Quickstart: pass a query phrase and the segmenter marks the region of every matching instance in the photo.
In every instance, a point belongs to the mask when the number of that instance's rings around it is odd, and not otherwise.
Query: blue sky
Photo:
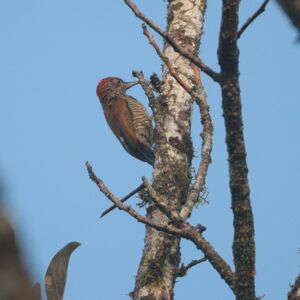
[[[99,221],[99,215],[110,204],[87,177],[84,162],[89,159],[97,174],[120,197],[140,184],[141,175],[151,178],[151,167],[133,158],[126,153],[106,125],[95,91],[99,79],[111,75],[132,81],[131,70],[142,69],[147,77],[154,71],[160,73],[161,63],[141,33],[140,23],[122,1],[36,0],[20,1],[12,0],[0,2],[0,28],[1,35],[0,60],[1,101],[0,118],[0,170],[6,189],[6,208],[12,220],[24,251],[24,256],[34,281],[42,282],[47,266],[55,252],[73,239],[82,243],[71,258],[65,300],[100,299],[128,299],[127,295],[133,288],[135,275],[143,248],[144,227],[122,212],[115,212]],[[257,295],[276,300],[282,299],[299,271],[299,248],[300,208],[298,190],[300,166],[299,117],[299,44],[295,43],[296,32],[273,1],[264,13],[246,32],[239,42],[241,53],[241,84],[252,203],[255,215],[257,254]],[[227,159],[219,87],[206,76],[204,82],[209,99],[215,128],[213,158],[207,182],[210,204],[199,208],[193,215],[191,222],[204,224],[208,229],[204,235],[231,264],[232,219],[228,181]],[[233,299],[232,294],[207,262],[190,271],[188,276],[178,281],[175,292],[177,300],[206,298],[215,299]],[[218,69],[216,53],[220,18],[220,1],[209,1],[200,57],[211,67]],[[163,0],[144,1],[138,0],[137,5],[161,26],[165,25],[166,4]],[[261,1],[241,1],[241,23],[260,6]],[[182,250],[183,262],[202,257],[191,243],[183,241]],[[193,118],[193,131],[195,150],[199,154],[199,117],[196,109]],[[140,87],[131,89],[131,94],[147,105]],[[129,202],[133,205],[138,199],[133,199]]]

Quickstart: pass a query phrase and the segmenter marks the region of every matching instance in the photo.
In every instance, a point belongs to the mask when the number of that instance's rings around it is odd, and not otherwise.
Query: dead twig
[[[159,47],[155,40],[153,35],[149,32],[146,25],[144,23],[142,26],[144,35],[147,37],[149,42],[153,47],[159,56],[167,66],[170,72],[170,73],[181,86],[181,87],[185,89],[187,93],[188,93],[192,96],[195,96],[195,93],[193,91],[185,81],[185,80],[182,79],[176,71],[173,65],[170,61],[169,59],[162,51]]]
[[[209,111],[209,107],[206,94],[200,78],[200,74],[198,68],[194,65],[194,76],[195,82],[197,86],[198,92],[195,98],[200,110],[201,121],[203,128],[202,135],[201,133],[202,140],[201,155],[201,159],[194,184],[190,190],[185,203],[182,208],[180,213],[180,217],[185,220],[189,217],[191,213],[193,208],[197,202],[199,195],[201,191],[204,186],[207,173],[209,165],[211,161],[212,142],[213,128],[212,120]]]
[[[187,51],[182,47],[175,42],[168,34],[168,33],[164,31],[160,28],[151,20],[145,16],[131,0],[124,0],[125,4],[132,10],[136,17],[140,19],[144,22],[160,35],[162,37],[172,46],[175,51],[179,53],[184,57],[196,65],[205,73],[209,76],[215,81],[219,82],[221,79],[220,74],[216,72],[209,67],[205,64],[204,64],[200,58]]]
[[[123,203],[109,190],[101,179],[96,176],[89,162],[86,162],[86,167],[89,174],[90,179],[96,184],[101,192],[120,209],[126,212],[138,221],[157,230],[176,236],[180,238],[184,238],[194,243],[204,254],[207,259],[234,292],[235,290],[235,275],[232,271],[230,267],[215,250],[204,237],[202,237],[198,230],[191,225],[185,222],[182,223],[180,228],[178,228],[172,224],[165,225],[156,223],[143,216],[129,206],[128,206]]]
[[[143,24],[142,26],[144,35],[148,38],[149,43],[153,46],[159,57],[161,58],[168,68],[170,73],[174,78],[186,92],[190,94],[192,98],[196,99],[196,103],[199,105],[201,117],[201,121],[203,125],[203,129],[202,136],[203,140],[201,154],[201,162],[197,174],[195,183],[188,195],[187,200],[185,204],[182,208],[180,214],[180,218],[185,220],[189,217],[194,206],[198,198],[199,194],[201,190],[204,185],[207,172],[209,164],[211,161],[212,141],[212,137],[213,129],[212,122],[209,111],[209,107],[207,102],[207,98],[201,81],[198,68],[195,65],[194,70],[195,81],[198,89],[198,93],[195,93],[193,89],[189,87],[188,83],[183,79],[180,76],[169,59],[162,51],[157,44],[152,34],[148,31],[147,26]]]
[[[201,263],[206,261],[208,259],[205,257],[202,258],[197,260],[192,260],[189,264],[185,265],[183,263],[179,269],[178,269],[177,273],[177,277],[182,277],[186,276],[189,269]]]
[[[133,196],[134,195],[140,191],[145,187],[144,184],[142,184],[128,194],[123,198],[120,201],[123,203]],[[115,204],[113,205],[104,211],[102,213],[100,217],[101,218],[103,217],[116,208],[118,207]]]
[[[249,18],[248,19],[245,23],[239,30],[237,35],[237,39],[239,39],[244,32],[258,16],[264,12],[267,5],[269,1],[270,0],[265,0],[253,15]]]

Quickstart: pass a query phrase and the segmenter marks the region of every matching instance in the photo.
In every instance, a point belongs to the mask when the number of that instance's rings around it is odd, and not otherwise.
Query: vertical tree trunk
[[[156,126],[156,163],[153,175],[153,188],[168,200],[168,205],[178,210],[185,199],[191,179],[191,162],[193,155],[193,147],[191,137],[191,114],[193,100],[173,78],[169,73],[168,68],[163,66],[163,82],[159,107],[155,112]],[[135,290],[130,294],[133,299],[169,300],[173,299],[173,290],[180,260],[180,239],[147,227],[143,253],[136,279]],[[167,20],[168,24],[167,33],[180,45],[192,53],[198,54],[200,39],[203,29],[204,16],[206,5],[206,0],[169,0]],[[193,71],[189,62],[173,50],[171,46],[165,43],[164,52],[172,62],[179,72],[183,74],[193,76]],[[147,217],[158,223],[167,224],[169,220],[157,209],[151,204],[147,211]]]
[[[218,52],[219,63],[221,67],[222,80],[221,84],[222,92],[222,105],[225,124],[227,149],[228,155],[231,198],[232,207],[234,218],[234,228],[233,251],[236,279],[236,286],[235,288],[237,300],[255,300],[255,255],[254,222],[250,199],[250,190],[248,180],[248,170],[246,156],[246,150],[244,138],[241,97],[240,93],[239,74],[239,50],[237,44],[238,28],[239,0],[223,0],[222,18],[220,34],[220,40]]]

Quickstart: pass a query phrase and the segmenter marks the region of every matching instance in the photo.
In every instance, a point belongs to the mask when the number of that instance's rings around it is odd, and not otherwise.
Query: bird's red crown
[[[101,79],[98,84],[97,87],[96,92],[99,97],[99,93],[101,89],[107,82],[111,81],[114,77],[108,77]]]

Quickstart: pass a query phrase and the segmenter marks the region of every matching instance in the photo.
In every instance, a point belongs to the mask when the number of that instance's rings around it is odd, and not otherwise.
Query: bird
[[[141,103],[131,96],[127,95],[126,91],[130,88],[138,84],[138,81],[126,82],[117,77],[106,77],[99,81],[97,86],[96,93],[102,106],[107,123],[126,151],[132,156],[153,166],[154,166],[155,157],[153,147],[153,130],[151,118],[146,109]]]

